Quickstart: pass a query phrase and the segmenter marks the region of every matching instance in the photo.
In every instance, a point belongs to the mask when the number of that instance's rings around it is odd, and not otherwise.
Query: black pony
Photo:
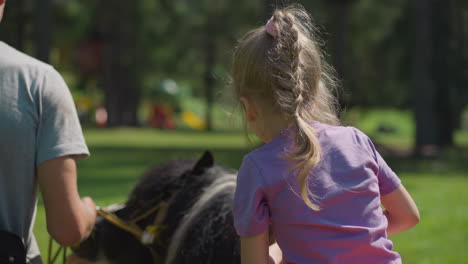
[[[113,213],[124,221],[131,221],[135,216],[150,212],[149,214],[137,222],[138,227],[144,230],[155,222],[156,217],[163,228],[152,243],[146,246],[134,235],[120,228],[100,216],[97,220],[93,234],[89,238],[73,250],[77,256],[101,263],[124,264],[146,263],[163,264],[201,263],[205,264],[216,263],[240,263],[240,248],[239,239],[233,226],[232,205],[236,182],[236,177],[234,173],[214,165],[213,158],[209,152],[205,152],[201,159],[197,161],[169,161],[146,172],[139,183],[133,190],[127,202]],[[149,210],[163,201],[167,205],[165,213],[157,213],[163,209],[152,212]]]

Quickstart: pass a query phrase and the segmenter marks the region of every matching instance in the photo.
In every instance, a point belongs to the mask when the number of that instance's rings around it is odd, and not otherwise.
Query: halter
[[[158,261],[162,259],[161,257],[151,245],[156,241],[159,245],[161,243],[160,236],[161,232],[166,228],[162,224],[166,218],[168,207],[168,203],[163,200],[140,215],[129,221],[124,220],[109,210],[100,207],[96,207],[97,214],[103,217],[107,221],[117,227],[131,234],[139,240],[151,253],[153,259],[153,263],[159,263]],[[47,264],[54,264],[61,251],[63,250],[63,258],[62,263],[65,264],[66,260],[66,253],[67,247],[60,246],[52,256],[53,246],[53,241],[52,237],[49,237],[48,259]],[[153,213],[157,211],[157,213],[152,224],[146,226],[144,230],[139,227],[137,223]]]

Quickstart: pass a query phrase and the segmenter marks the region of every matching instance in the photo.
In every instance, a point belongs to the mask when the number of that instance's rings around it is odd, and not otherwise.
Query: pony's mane
[[[185,175],[189,173],[195,164],[196,161],[192,160],[174,160],[163,163],[144,172],[139,181],[132,191],[126,204],[127,206],[131,207],[158,197],[162,200],[166,199],[175,188],[179,187],[181,178]]]

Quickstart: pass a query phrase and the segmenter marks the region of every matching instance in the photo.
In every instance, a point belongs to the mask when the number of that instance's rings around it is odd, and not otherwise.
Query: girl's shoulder
[[[311,123],[316,132],[316,135],[321,146],[322,151],[327,152],[346,152],[355,153],[356,151],[363,152],[374,155],[375,148],[372,142],[368,136],[356,127],[340,125],[332,125],[316,122]],[[254,164],[260,168],[265,166],[270,167],[274,164],[283,167],[287,167],[288,165],[284,158],[294,147],[294,134],[292,129],[287,129],[271,141],[260,146],[245,156],[248,159]]]
[[[367,149],[372,143],[369,137],[363,132],[356,127],[343,125],[331,125],[315,121],[310,124],[315,130],[318,139],[322,147],[328,148],[329,147],[343,147],[356,146],[363,147]],[[255,160],[267,158],[269,160],[278,158],[285,155],[283,154],[294,145],[294,130],[290,127],[282,132],[271,141],[258,147],[247,155]]]
[[[332,139],[341,138],[345,139],[350,140],[354,143],[361,143],[362,140],[366,141],[370,138],[363,132],[357,128],[353,126],[339,125],[333,125],[316,122],[313,122],[312,124],[316,131],[319,138],[324,137],[328,139]]]
[[[322,148],[325,152],[329,152],[338,151],[343,153],[347,153],[353,155],[358,152],[364,155],[369,155],[375,158],[376,154],[376,150],[374,145],[371,139],[363,132],[357,128],[352,126],[347,126],[339,125],[339,126],[324,124],[316,124],[316,130],[318,138]]]

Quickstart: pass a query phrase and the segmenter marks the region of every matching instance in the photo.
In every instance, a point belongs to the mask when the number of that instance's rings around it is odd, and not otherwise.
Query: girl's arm
[[[385,195],[381,197],[381,202],[385,208],[384,213],[387,218],[388,222],[387,233],[390,236],[404,231],[414,226],[419,222],[420,218],[419,212],[417,207],[415,203],[412,198],[402,184],[399,187],[390,193]]]
[[[241,237],[241,264],[277,264],[281,262],[281,260],[278,256],[278,250],[274,249],[277,253],[274,259],[269,256],[269,232],[268,230],[260,234],[252,237]],[[271,246],[273,247],[277,247],[276,243]]]

